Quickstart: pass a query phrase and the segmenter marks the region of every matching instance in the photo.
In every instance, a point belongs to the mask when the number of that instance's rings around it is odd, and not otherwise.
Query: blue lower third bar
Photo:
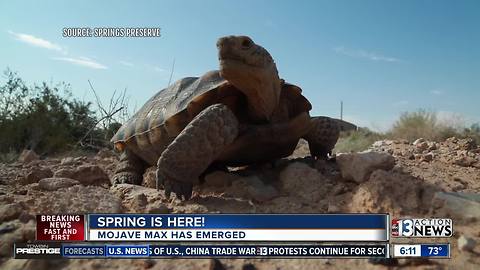
[[[445,257],[449,258],[450,256],[450,245],[448,244],[422,244],[421,247],[421,257]]]
[[[149,249],[149,245],[107,245],[106,248],[106,256],[109,257],[149,257],[150,254]]]

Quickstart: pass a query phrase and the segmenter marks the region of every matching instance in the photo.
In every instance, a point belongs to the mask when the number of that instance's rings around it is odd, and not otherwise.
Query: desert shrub
[[[380,133],[374,132],[366,128],[360,128],[358,131],[344,134],[339,139],[335,148],[336,152],[360,151],[366,149],[375,141],[383,139],[405,139],[411,142],[419,138],[423,138],[435,141],[442,141],[450,137],[465,138],[473,138],[477,144],[480,145],[480,123],[473,124],[469,127],[465,127],[464,121],[458,116],[450,117],[449,119],[441,121],[438,118],[436,113],[424,110],[419,110],[414,112],[406,112],[401,114],[400,118],[396,121],[391,129],[384,133]]]
[[[0,152],[0,163],[9,163],[13,162],[18,159],[19,155],[19,153],[15,151],[10,151],[8,152],[4,152],[6,153]]]
[[[411,141],[421,137],[428,139],[435,139],[438,132],[437,118],[435,113],[423,110],[419,110],[415,112],[406,112],[402,113],[400,117],[394,124],[392,129],[389,133],[390,137],[397,138],[406,139]]]
[[[43,83],[28,87],[16,73],[8,69],[4,73],[5,83],[0,86],[0,153],[11,156],[13,152],[18,152],[25,148],[31,149],[40,154],[56,153],[77,147],[100,147],[106,145],[105,137],[105,130],[97,128],[98,121],[95,113],[90,109],[91,103],[80,101],[72,97],[69,85],[64,83],[52,84]]]
[[[334,152],[338,153],[343,152],[356,152],[366,150],[370,146],[371,146],[374,141],[380,140],[384,138],[383,134],[372,131],[367,128],[360,128],[356,131],[351,131],[342,133],[335,147]]]
[[[414,112],[408,112],[402,113],[399,119],[394,124],[392,129],[387,134],[388,137],[396,139],[406,139],[410,141],[421,138],[438,141],[442,141],[450,137],[465,137],[465,134],[461,131],[464,124],[460,119],[454,118],[442,122],[438,120],[436,113],[421,109]]]
[[[463,131],[464,138],[465,137],[471,138],[477,143],[475,144],[480,145],[480,124],[478,123],[474,123],[476,124],[472,124],[469,128],[465,128]]]

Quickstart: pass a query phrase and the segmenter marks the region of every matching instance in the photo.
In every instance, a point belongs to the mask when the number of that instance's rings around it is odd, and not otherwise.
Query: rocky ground
[[[12,243],[35,240],[35,214],[78,213],[323,213],[352,212],[388,212],[394,217],[450,217],[454,219],[454,237],[447,239],[435,239],[434,242],[450,242],[452,246],[452,259],[422,260],[403,259],[389,261],[390,268],[414,269],[478,269],[480,265],[480,248],[476,244],[480,239],[480,149],[471,140],[451,138],[443,142],[431,142],[420,139],[412,143],[386,140],[374,143],[368,152],[339,154],[335,161],[313,160],[308,157],[308,146],[302,140],[292,156],[268,165],[246,168],[232,168],[230,172],[215,172],[206,176],[205,183],[195,189],[193,199],[183,202],[174,198],[168,199],[154,188],[154,169],[146,171],[143,187],[124,184],[111,187],[109,181],[119,157],[106,149],[93,156],[84,156],[40,159],[32,152],[24,152],[17,163],[0,165],[0,269],[220,269],[383,269],[388,267],[359,259],[342,260],[326,259],[293,260],[267,259],[227,259],[101,260],[95,259],[45,261],[11,259]],[[413,242],[407,238],[395,242]]]

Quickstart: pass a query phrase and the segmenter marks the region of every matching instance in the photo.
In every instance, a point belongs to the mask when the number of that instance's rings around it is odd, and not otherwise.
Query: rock
[[[242,266],[242,270],[255,270],[257,269],[254,264],[250,263],[247,263]]]
[[[27,164],[35,160],[38,160],[39,158],[39,156],[32,150],[23,150],[18,159],[18,161],[22,163]]]
[[[439,192],[436,192],[434,196],[432,203],[432,207],[431,211],[440,216],[445,215],[453,217],[459,220],[469,221],[476,220],[480,220],[480,194],[472,193]]]
[[[331,191],[331,194],[336,195],[344,194],[345,193],[349,191],[347,187],[340,182],[336,185],[335,185]]]
[[[142,186],[156,189],[156,167],[150,167],[149,169],[148,167],[145,173],[144,172]]]
[[[385,144],[383,140],[378,140],[380,141],[376,141],[372,144],[372,148],[380,148],[385,145]]]
[[[402,215],[421,214],[425,205],[429,205],[431,201],[435,191],[432,187],[424,186],[420,179],[401,173],[393,172],[389,172],[382,170],[377,170],[371,175],[369,180],[359,185],[353,192],[349,207],[349,212],[361,212],[374,213],[387,212],[394,216]]]
[[[0,203],[1,201],[3,205],[4,204],[12,203],[16,200],[15,199],[13,196],[9,195],[3,195],[5,196],[0,196]]]
[[[32,208],[37,210],[36,212],[44,214],[67,213],[85,214],[88,213],[121,213],[123,210],[122,203],[120,199],[108,189],[98,186],[91,186],[75,185],[62,190],[58,190],[38,195],[38,198],[32,202]]]
[[[0,206],[0,224],[6,221],[12,220],[18,218],[20,214],[21,214],[23,210],[19,203],[10,203],[8,204],[4,204]]]
[[[0,225],[0,235],[4,234],[9,233],[16,230],[18,227],[19,229],[20,224],[17,223],[19,222],[5,222],[1,224]]]
[[[295,162],[290,164],[280,172],[279,177],[282,193],[286,193],[312,203],[320,201],[328,195],[331,190],[325,183],[328,181],[326,177],[316,170],[304,163],[299,162]]]
[[[438,149],[438,145],[434,142],[432,142],[428,144],[428,149],[426,150],[431,151],[436,150]]]
[[[46,178],[52,177],[53,175],[52,171],[48,168],[41,168],[37,167],[35,168],[34,168],[20,181],[20,184],[25,185],[39,182],[41,179]]]
[[[18,218],[20,222],[24,223],[28,223],[31,220],[35,220],[35,216],[28,213],[29,212],[23,211],[19,216]]]
[[[268,185],[263,185],[261,186],[249,186],[247,190],[248,190],[249,195],[255,200],[259,202],[263,202],[271,200],[279,195],[278,191],[272,186]]]
[[[6,261],[2,266],[2,269],[9,270],[19,269],[26,270],[41,270],[60,269],[64,268],[66,264],[65,260],[58,260],[36,259],[11,259]],[[87,269],[93,269],[92,267]]]
[[[429,147],[428,143],[426,142],[420,142],[422,143],[417,143],[419,144],[415,145],[416,149],[420,152],[422,152],[428,149]]]
[[[171,212],[171,209],[170,209],[166,206],[163,204],[159,202],[156,203],[151,205],[148,205],[146,212],[150,214],[167,214]]]
[[[474,165],[477,161],[478,160],[469,156],[460,156],[462,157],[458,157],[453,160],[453,163],[459,166],[464,167],[469,167]]]
[[[464,235],[461,235],[458,240],[458,249],[461,251],[473,251],[476,245],[476,241],[472,238]]]
[[[73,178],[73,177],[75,174],[75,170],[73,169],[66,168],[62,168],[56,171],[55,172],[53,176],[56,177],[69,178]]]
[[[411,144],[415,146],[416,146],[421,143],[425,142],[427,141],[423,138],[420,138],[416,140]]]
[[[457,145],[458,145],[460,149],[467,150],[472,150],[476,148],[477,148],[477,146],[475,142],[472,138],[466,138],[458,140]]]
[[[455,150],[473,150],[477,148],[477,146],[474,140],[470,138],[460,139],[453,137],[446,139],[443,144],[447,147],[452,149]]]
[[[28,190],[23,188],[18,188],[20,189],[15,190],[13,193],[17,195],[26,195],[28,192]]]
[[[429,162],[433,160],[434,156],[435,155],[431,152],[428,153],[421,156],[421,161]]]
[[[76,162],[75,161],[73,157],[66,157],[62,159],[60,164],[63,165],[72,165]]]
[[[80,157],[75,157],[74,159],[74,163],[81,163],[87,161],[87,157],[85,156],[78,156]]]
[[[143,208],[147,205],[148,201],[146,195],[142,193],[138,193],[140,194],[136,194],[133,198],[133,204],[139,208]]]
[[[35,240],[35,236],[36,228],[35,223],[33,220],[25,224],[22,224],[17,220],[14,221],[12,221],[13,225],[10,225],[17,228],[17,229],[9,233],[4,234],[0,234],[0,257],[11,257],[13,252],[13,243],[26,242]],[[8,268],[3,268],[3,264],[1,269],[6,269]],[[23,260],[14,260],[17,261],[25,261]],[[36,269],[42,269],[40,268],[33,268]],[[12,269],[17,269],[16,267]]]
[[[240,177],[235,175],[231,173],[220,171],[216,171],[214,172],[206,175],[205,178],[205,183],[207,186],[222,187],[228,186],[232,184],[232,182],[233,182],[240,179]]]
[[[153,267],[157,262],[156,260],[152,259],[146,259],[142,261],[143,270],[144,269],[149,269]]]
[[[143,202],[146,198],[146,201],[154,205],[161,202],[158,202],[164,198],[163,192],[160,192],[155,189],[141,186],[137,185],[127,184],[118,184],[111,187],[110,190],[117,198],[121,199],[124,207],[128,210],[133,212],[138,211],[145,211],[145,206],[139,206],[139,197],[140,199],[140,204],[145,203]],[[145,196],[145,199],[141,198]]]
[[[210,261],[209,270],[225,270],[225,268],[222,264],[220,260],[215,258],[212,258]]]
[[[243,177],[236,181],[232,183],[232,186],[228,188],[225,192],[230,195],[234,196],[243,197],[247,197],[251,198],[256,201],[262,202],[270,200],[278,196],[279,194],[277,190],[272,186],[264,184],[257,176],[252,176],[250,177]]]
[[[329,213],[337,213],[341,212],[341,209],[335,204],[329,203],[327,211]]]
[[[51,178],[46,178],[42,179],[38,182],[39,186],[40,189],[48,191],[53,191],[57,190],[61,188],[65,188],[76,185],[81,184],[76,180],[68,178],[57,178],[53,177]]]
[[[72,177],[73,179],[78,180],[81,184],[86,185],[99,185],[103,183],[110,183],[108,175],[98,166],[96,165],[82,165],[78,167],[77,168],[73,176]]]
[[[360,153],[342,153],[336,156],[336,160],[341,172],[344,179],[353,180],[358,183],[361,183],[367,181],[373,171],[380,169],[385,170],[390,170],[394,167],[395,163],[395,159],[391,155],[383,153],[373,152],[364,152]]]
[[[399,263],[398,259],[394,258],[384,258],[372,257],[374,258],[369,258],[368,261],[371,264],[375,265],[392,266],[398,266],[399,264]]]

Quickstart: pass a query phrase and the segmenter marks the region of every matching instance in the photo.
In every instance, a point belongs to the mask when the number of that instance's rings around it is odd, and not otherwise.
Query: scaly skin
[[[340,128],[336,119],[334,119],[327,117],[311,117],[311,124],[312,126],[310,130],[304,137],[308,142],[311,155],[315,158],[326,158],[332,151],[339,137],[340,132]]]
[[[118,184],[124,183],[140,185],[142,184],[143,177],[147,164],[137,156],[129,150],[125,149],[123,153],[121,154],[120,161],[116,168],[114,176],[111,181],[113,185]]]
[[[188,200],[191,196],[193,183],[198,183],[199,177],[217,157],[223,150],[227,146],[234,141],[238,134],[239,124],[237,119],[231,110],[223,104],[215,104],[205,109],[191,121],[162,154],[158,161],[157,168],[157,189],[163,184],[166,196],[169,197],[171,192],[174,192],[179,199],[183,198]]]

